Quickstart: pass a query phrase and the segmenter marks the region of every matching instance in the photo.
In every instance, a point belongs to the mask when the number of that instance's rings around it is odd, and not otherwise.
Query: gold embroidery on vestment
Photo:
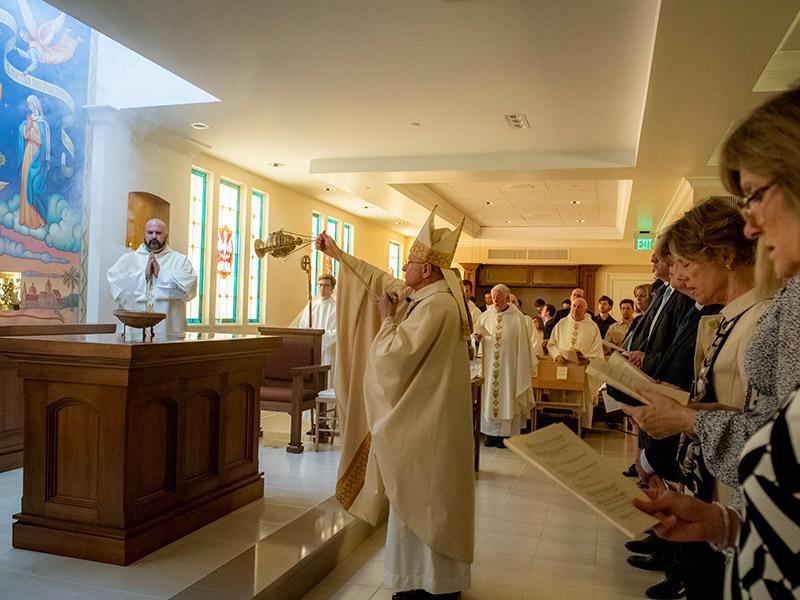
[[[367,433],[364,439],[355,453],[346,471],[337,482],[336,489],[336,497],[343,508],[348,509],[351,507],[364,485],[370,448],[371,448],[371,434]]]

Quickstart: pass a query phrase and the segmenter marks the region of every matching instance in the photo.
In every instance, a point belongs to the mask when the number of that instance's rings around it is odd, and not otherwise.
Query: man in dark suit
[[[543,340],[549,340],[553,329],[557,321],[555,319],[556,309],[554,305],[550,304],[546,304],[542,311],[542,317],[544,321],[544,329]]]
[[[698,325],[702,316],[716,314],[722,309],[721,305],[702,306],[695,304],[687,312],[680,324],[669,347],[664,352],[652,375],[655,379],[675,385],[686,391],[690,391],[694,376],[694,358]],[[630,550],[641,552],[648,549],[653,549],[649,556],[632,556],[627,560],[632,566],[653,570],[660,566],[666,569],[666,579],[646,590],[646,595],[651,598],[681,598],[685,591],[683,570],[677,564],[678,551],[676,545],[653,537],[645,541],[625,544]],[[649,438],[640,454],[637,469],[641,480],[646,482],[655,474],[666,480],[679,481],[678,465],[676,459],[680,435],[656,440]]]
[[[662,235],[651,258],[654,275],[665,284],[655,292],[648,309],[638,325],[627,347],[629,351],[626,357],[630,362],[650,375],[661,360],[661,356],[670,344],[679,325],[688,309],[695,304],[689,297],[677,291],[669,284],[670,260],[667,242]]]

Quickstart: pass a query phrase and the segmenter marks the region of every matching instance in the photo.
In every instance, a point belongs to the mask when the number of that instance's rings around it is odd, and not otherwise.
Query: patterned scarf
[[[745,367],[748,377],[749,385],[762,397],[773,397],[781,401],[800,385],[800,276],[789,280],[786,286],[776,294],[775,299],[760,319],[755,332],[745,352]]]

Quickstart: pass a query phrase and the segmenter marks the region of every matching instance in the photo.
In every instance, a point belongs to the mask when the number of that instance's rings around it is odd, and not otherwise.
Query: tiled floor
[[[288,415],[265,413],[261,422],[265,433],[260,453],[261,467],[265,472],[265,500],[251,504],[127,567],[122,567],[20,550],[11,548],[11,514],[19,509],[22,478],[21,469],[0,474],[0,526],[0,599],[102,599],[139,600],[172,597],[244,551],[252,548],[255,542],[329,497],[333,493],[338,454],[326,445],[316,454],[310,444],[303,455],[288,454],[283,450],[288,439]],[[481,479],[476,482],[476,560],[472,568],[473,588],[462,596],[466,599],[498,600],[594,598],[612,599],[641,598],[646,587],[660,580],[659,575],[635,570],[625,563],[624,537],[571,495],[506,449],[482,449]],[[373,536],[305,597],[310,600],[330,599],[389,599],[393,591],[382,587],[385,527]],[[617,432],[591,433],[585,440],[622,469],[629,464],[636,440]]]
[[[472,571],[472,589],[461,596],[465,599],[496,600],[602,599],[619,600],[644,597],[644,589],[661,580],[660,575],[637,570],[627,564],[623,535],[568,492],[508,450],[482,448],[480,480],[476,482],[476,553]],[[382,562],[385,526],[308,594],[304,600],[389,600],[393,591],[382,587],[383,571]],[[630,464],[636,442],[635,438],[618,432],[591,432],[585,440],[622,470]]]

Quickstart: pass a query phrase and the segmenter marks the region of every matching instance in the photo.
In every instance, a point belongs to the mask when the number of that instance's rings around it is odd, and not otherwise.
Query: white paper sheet
[[[573,493],[629,537],[633,539],[660,521],[655,517],[641,512],[633,506],[633,498],[648,499],[632,480],[626,478],[615,468],[562,423],[558,423],[525,435],[512,437],[505,441],[506,446],[542,470]]]

